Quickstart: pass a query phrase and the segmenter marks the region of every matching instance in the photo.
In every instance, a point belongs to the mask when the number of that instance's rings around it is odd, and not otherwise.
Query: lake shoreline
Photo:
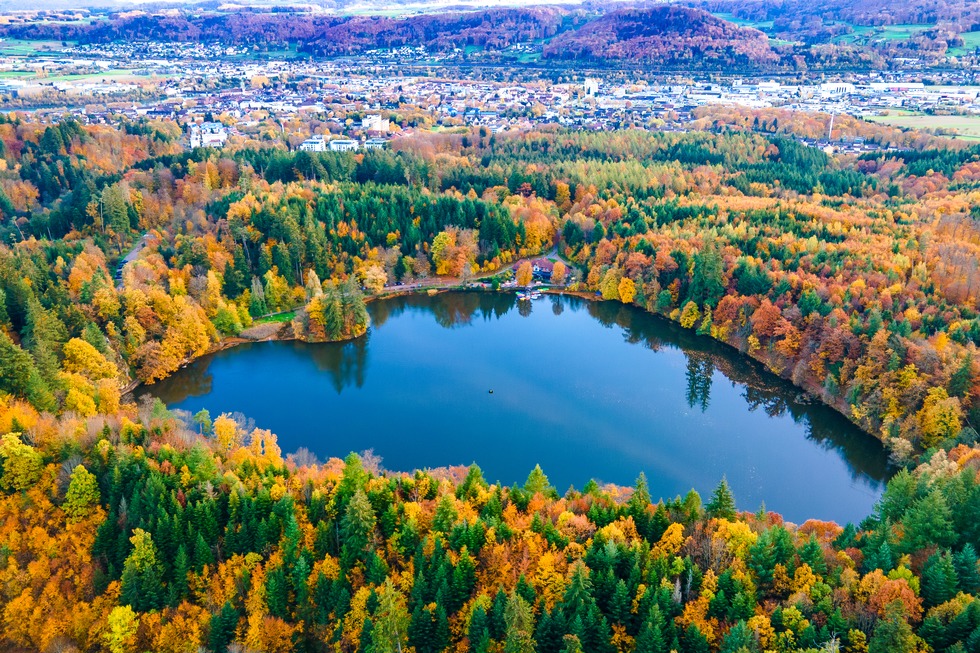
[[[409,291],[369,306],[375,328],[366,339],[329,346],[309,344],[276,325],[263,341],[283,340],[284,344],[238,347],[256,340],[230,337],[215,345],[213,354],[136,393],[158,398],[173,410],[242,413],[277,434],[284,453],[306,447],[323,457],[374,447],[392,470],[430,469],[476,462],[497,481],[520,482],[535,462],[547,467],[560,488],[595,478],[626,487],[640,468],[657,481],[659,496],[672,496],[694,487],[708,492],[725,473],[751,508],[769,499],[764,489],[785,476],[786,466],[760,462],[784,459],[807,479],[815,468],[851,487],[856,477],[859,497],[840,490],[855,505],[875,500],[890,473],[881,443],[816,401],[798,402],[801,390],[754,361],[661,317],[586,293],[553,289],[552,297],[530,302],[518,300],[510,287],[496,292]],[[849,512],[795,510],[790,504],[774,508],[795,518],[815,515],[838,520],[856,517]],[[568,356],[583,337],[593,343],[591,356]],[[731,461],[755,450],[736,471]],[[400,435],[410,425],[412,447]],[[523,454],[499,457],[499,449]],[[670,484],[689,476],[682,487]],[[459,440],[459,428],[471,435]]]
[[[744,351],[739,347],[732,343],[707,334],[697,334],[695,329],[682,327],[678,322],[665,315],[648,310],[644,307],[632,303],[627,305],[637,308],[646,314],[654,316],[676,325],[685,330],[706,338],[732,349],[740,355],[752,360],[761,365],[770,373],[788,382],[801,391],[807,399],[832,409],[864,433],[872,437],[884,446],[885,442],[879,433],[872,432],[855,421],[849,411],[843,407],[827,401],[815,388],[809,388],[794,381],[791,376],[773,368],[768,360],[763,357],[757,356],[751,351]],[[590,301],[617,301],[604,299],[591,292],[579,291],[556,291],[548,289],[542,291],[546,294],[564,294]],[[760,347],[759,352],[765,351]]]
[[[814,389],[800,385],[789,376],[778,370],[773,369],[767,360],[726,341],[704,334],[698,334],[723,345],[763,366],[767,371],[790,383],[804,394],[807,399],[828,407],[838,413],[857,428],[884,445],[881,435],[868,430],[853,420],[852,416],[842,407],[828,401]],[[178,370],[203,357],[249,343],[280,341],[287,342],[291,341],[310,342],[295,335],[290,322],[284,322],[272,333],[255,338],[243,337],[239,335],[222,338],[200,355],[183,361]],[[430,296],[452,292],[517,293],[517,288],[490,288],[483,286],[421,285],[417,287],[396,290],[366,297],[365,304],[401,297],[424,294]],[[616,301],[604,299],[590,291],[560,289],[543,286],[536,289],[544,294],[575,297],[592,302]],[[647,314],[674,324],[679,324],[668,316],[648,310],[644,307],[631,303],[622,305],[634,307]],[[142,386],[154,385],[134,380],[122,389],[123,396],[133,393]],[[350,342],[366,335],[367,331],[357,336],[324,342]],[[695,329],[684,329],[691,332]]]

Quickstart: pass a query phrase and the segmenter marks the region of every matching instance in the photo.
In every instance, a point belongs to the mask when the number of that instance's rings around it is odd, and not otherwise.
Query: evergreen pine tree
[[[911,653],[916,650],[914,634],[904,613],[904,608],[901,602],[897,600],[887,605],[885,618],[878,621],[868,645],[868,653]]]
[[[234,637],[239,618],[239,615],[230,602],[226,602],[222,607],[220,611],[212,616],[210,620],[210,631],[208,640],[209,648],[215,653],[226,653],[228,646]]]
[[[163,568],[158,558],[157,551],[150,534],[137,528],[130,540],[133,545],[132,551],[125,561],[121,581],[120,604],[131,606],[136,612],[145,612],[161,608],[163,603]]]
[[[506,635],[504,645],[504,653],[535,653],[535,643],[532,636],[535,626],[533,613],[529,604],[516,591],[511,594],[508,600],[505,613],[506,629]]]
[[[725,477],[723,477],[721,481],[714,491],[709,501],[705,507],[706,513],[709,518],[718,518],[730,520],[734,519],[736,515],[735,501]]]
[[[700,631],[696,625],[690,624],[684,632],[682,642],[681,653],[710,653],[711,649],[708,641],[704,634]]]
[[[173,571],[173,579],[169,588],[169,599],[168,603],[175,608],[187,593],[188,589],[188,584],[187,575],[190,570],[190,561],[183,544],[181,544],[178,549],[174,562]]]
[[[634,653],[666,653],[666,647],[660,625],[652,621],[648,620],[643,623],[635,641],[635,646]]]
[[[933,607],[947,601],[956,595],[958,584],[958,579],[952,557],[948,551],[934,553],[927,561],[922,573],[921,584],[921,593],[926,607]]]
[[[284,619],[288,618],[289,607],[288,586],[285,573],[281,565],[269,570],[266,577],[266,601],[269,611],[272,616]]]

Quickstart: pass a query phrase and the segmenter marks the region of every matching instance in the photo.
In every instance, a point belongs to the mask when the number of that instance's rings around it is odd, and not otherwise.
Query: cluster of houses
[[[391,127],[390,120],[377,113],[364,116],[357,130],[369,136],[363,142],[350,138],[337,138],[329,139],[320,133],[305,140],[298,146],[299,150],[309,152],[345,152],[356,151],[360,149],[384,149],[390,141],[386,138],[379,135],[389,133]]]
[[[420,69],[424,52],[409,48],[393,59],[399,51],[379,51],[334,60],[245,56],[242,50],[215,44],[118,43],[71,46],[29,57],[0,56],[0,105],[9,98],[11,109],[42,105],[53,120],[70,113],[88,122],[107,122],[119,115],[175,120],[187,126],[187,143],[192,147],[222,147],[235,132],[258,131],[261,121],[316,120],[316,135],[298,144],[298,133],[292,145],[309,152],[344,151],[385,148],[392,133],[432,125],[447,128],[465,126],[485,128],[488,133],[532,130],[538,125],[560,125],[577,129],[653,128],[682,131],[697,108],[713,104],[869,116],[898,111],[980,115],[980,70],[957,69],[929,72],[870,71],[799,83],[766,78],[701,80],[678,74],[644,78],[642,71],[613,70],[583,78],[571,70],[559,84],[543,80],[532,70],[508,70],[477,78],[465,69],[432,73],[431,67],[442,60],[428,58]],[[52,104],[52,92],[65,104]],[[221,124],[208,116],[221,116]]]
[[[388,143],[388,139],[382,138],[372,138],[365,140],[362,144],[360,141],[348,138],[337,138],[328,140],[324,135],[316,135],[303,141],[298,147],[299,150],[309,152],[324,152],[328,151],[337,152],[345,152],[356,151],[362,148],[367,149],[384,149]]]
[[[228,130],[222,123],[209,121],[201,124],[191,124],[189,127],[189,145],[192,149],[200,147],[209,147],[218,148],[223,147],[228,137]]]
[[[362,141],[351,138],[329,138],[322,134],[317,134],[305,140],[297,146],[300,151],[311,152],[350,152],[360,150],[385,149],[389,142],[388,138],[373,136]],[[191,149],[200,147],[211,148],[222,148],[228,140],[230,131],[222,122],[206,121],[202,123],[190,122],[187,127],[187,144]],[[367,133],[385,133],[389,130],[390,122],[378,115],[370,115],[365,117],[362,124],[371,126]]]

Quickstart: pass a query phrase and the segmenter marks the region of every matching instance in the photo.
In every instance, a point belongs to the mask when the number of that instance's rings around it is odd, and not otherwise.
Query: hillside
[[[769,46],[767,37],[758,30],[740,27],[701,10],[678,6],[657,6],[646,8],[632,8],[613,11],[573,31],[564,33],[550,42],[543,52],[545,57],[556,59],[591,60],[627,60],[668,65],[686,62],[713,62],[721,64],[771,62],[777,58]]]
[[[798,0],[681,0],[676,4],[621,6],[611,8],[556,6],[491,7],[473,11],[457,5],[414,15],[342,15],[316,12],[212,7],[202,10],[94,12],[72,21],[43,16],[32,22],[16,16],[0,26],[0,38],[94,44],[130,41],[219,43],[247,47],[255,52],[289,50],[302,57],[356,56],[370,50],[409,47],[441,52],[484,50],[491,60],[502,51],[518,44],[536,60],[539,53],[553,65],[582,61],[617,62],[660,69],[685,69],[695,64],[728,69],[785,69],[881,68],[910,58],[930,66],[944,64],[947,56],[973,57],[972,37],[966,35],[980,25],[980,10],[975,2],[928,3],[916,0],[896,8],[879,0],[834,0],[830,4],[811,5]]]
[[[824,3],[810,3],[799,0],[696,0],[686,3],[762,29],[771,37],[797,43],[800,48],[813,52],[813,46],[832,46],[841,51],[832,53],[835,58],[853,59],[855,53],[847,50],[862,51],[884,57],[885,61],[904,57],[938,61],[948,54],[964,55],[963,48],[967,42],[961,34],[977,31],[980,26],[980,3],[961,1],[938,2],[926,0],[894,3],[883,0],[834,0]],[[809,63],[818,63],[819,56]]]
[[[502,49],[517,43],[523,43],[554,36],[561,27],[566,11],[542,7],[495,9],[473,12],[455,12],[398,19],[379,17],[356,17],[326,28],[305,44],[303,49],[319,56],[356,53],[375,48],[386,48],[406,46],[422,46],[435,52],[468,46],[478,46],[493,49]]]
[[[12,38],[76,41],[80,43],[106,43],[118,41],[222,42],[231,44],[269,46],[289,43],[299,45],[302,50],[322,56],[359,53],[369,49],[409,46],[440,50],[476,45],[496,49],[553,36],[562,26],[568,12],[558,8],[532,7],[488,9],[481,11],[461,11],[396,18],[372,16],[348,16],[250,12],[152,13],[130,12],[88,22],[16,24],[0,27],[0,33]]]
[[[980,18],[980,4],[963,0],[943,2],[932,0],[912,0],[908,2],[896,3],[885,0],[832,0],[828,2],[812,3],[801,0],[705,0],[689,4],[713,11],[730,13],[741,19],[757,21],[775,21],[777,28],[782,25],[811,23],[816,19],[826,22],[844,22],[856,25],[870,26],[912,24],[933,24],[943,22],[958,24],[963,31],[971,31],[974,25]]]

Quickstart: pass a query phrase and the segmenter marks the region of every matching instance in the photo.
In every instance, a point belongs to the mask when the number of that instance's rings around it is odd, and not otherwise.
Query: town
[[[531,67],[458,66],[462,52],[431,53],[417,47],[370,51],[361,56],[314,60],[289,53],[251,53],[242,46],[194,43],[121,42],[96,45],[22,44],[0,41],[0,100],[9,111],[30,110],[40,119],[57,120],[69,114],[86,123],[107,123],[121,116],[173,119],[185,126],[188,146],[221,146],[232,136],[284,138],[291,147],[314,152],[386,147],[387,140],[412,134],[419,129],[440,130],[480,126],[492,133],[527,130],[546,124],[589,130],[632,128],[684,131],[701,108],[727,106],[852,116],[964,138],[980,136],[980,93],[974,69],[952,69],[928,73],[866,71],[829,77],[800,75],[790,78],[681,74],[631,76],[623,71],[577,71]],[[830,130],[819,143],[859,151],[873,146],[858,139],[848,140]]]

